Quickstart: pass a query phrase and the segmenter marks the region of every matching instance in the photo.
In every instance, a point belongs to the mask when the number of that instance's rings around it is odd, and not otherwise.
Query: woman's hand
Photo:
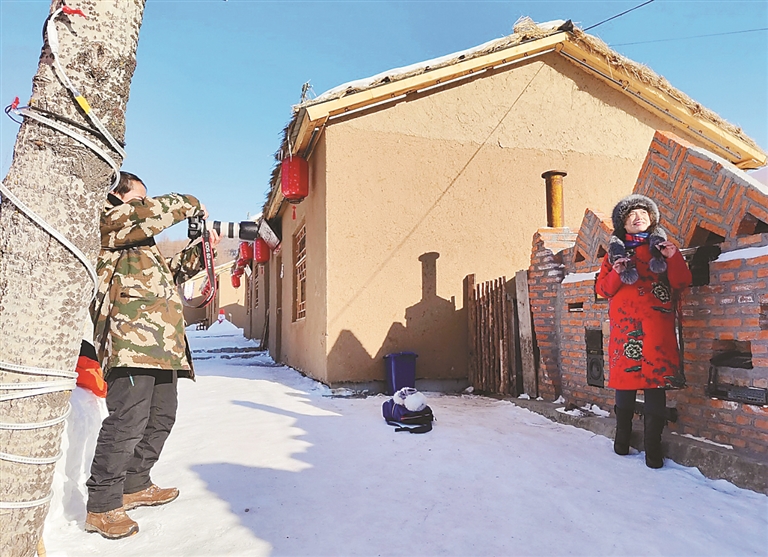
[[[626,257],[617,259],[613,264],[612,267],[615,272],[621,275],[626,269],[627,265],[630,261],[630,258]]]
[[[668,258],[673,256],[679,249],[670,241],[664,241],[657,244],[657,248],[664,258]]]

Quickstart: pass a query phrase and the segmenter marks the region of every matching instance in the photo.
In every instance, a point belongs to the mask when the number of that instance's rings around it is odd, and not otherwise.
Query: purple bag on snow
[[[395,403],[394,399],[389,399],[382,404],[382,413],[385,420],[388,424],[396,427],[395,432],[406,431],[416,434],[428,432],[432,430],[432,422],[434,418],[433,412],[428,405],[418,411],[409,411],[404,405]]]

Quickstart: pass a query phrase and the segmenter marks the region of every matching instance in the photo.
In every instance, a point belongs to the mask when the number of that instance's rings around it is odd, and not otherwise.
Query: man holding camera
[[[119,184],[110,195],[101,216],[101,250],[98,261],[99,292],[90,309],[94,324],[94,342],[107,384],[106,402],[109,414],[102,424],[88,482],[86,530],[114,540],[138,533],[138,525],[124,512],[137,507],[162,505],[175,499],[180,492],[175,488],[160,488],[150,481],[150,470],[157,460],[174,423],[177,409],[177,377],[194,378],[191,356],[185,333],[182,303],[176,287],[201,269],[203,264],[201,244],[190,246],[172,258],[165,260],[155,245],[154,237],[168,227],[197,215],[207,218],[205,207],[193,196],[173,193],[153,198],[147,196],[146,185],[134,174],[121,172]],[[210,245],[219,243],[218,233],[210,231]]]

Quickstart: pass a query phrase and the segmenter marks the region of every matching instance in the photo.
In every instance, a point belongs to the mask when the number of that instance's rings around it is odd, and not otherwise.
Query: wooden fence
[[[528,296],[526,271],[521,271],[510,281],[503,277],[475,285],[475,275],[468,275],[464,280],[465,296],[467,303],[469,356],[468,360],[469,382],[477,392],[517,396],[523,392],[533,397],[537,396],[531,317]]]

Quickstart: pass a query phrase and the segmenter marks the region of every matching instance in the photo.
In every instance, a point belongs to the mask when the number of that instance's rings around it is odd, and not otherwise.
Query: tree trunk
[[[74,372],[93,286],[85,267],[63,246],[4,198],[0,204],[0,362]],[[113,178],[112,168],[88,147],[51,128],[25,117],[17,137],[12,163],[3,185],[86,254],[93,265],[99,249],[99,215]],[[55,19],[60,43],[59,61],[69,78],[117,141],[123,142],[126,108],[145,0],[111,0],[95,2],[70,2],[73,8],[80,8],[88,17],[61,14]],[[8,503],[43,499],[50,493],[55,464],[30,464],[14,462],[0,456],[0,501]],[[33,556],[48,508],[48,503],[19,509],[0,509],[0,555]],[[54,72],[48,40],[43,47],[29,104],[83,124],[88,128],[94,128]],[[34,429],[0,429],[0,453],[39,458],[52,457],[59,453],[63,423]],[[41,422],[62,416],[66,412],[70,391],[64,391],[0,402],[0,423],[11,424]],[[0,370],[0,383],[26,383],[53,379],[48,377]],[[122,158],[97,134],[83,133],[109,153],[119,165]],[[60,7],[60,0],[52,0],[51,13]],[[0,395],[15,392],[0,388]]]

